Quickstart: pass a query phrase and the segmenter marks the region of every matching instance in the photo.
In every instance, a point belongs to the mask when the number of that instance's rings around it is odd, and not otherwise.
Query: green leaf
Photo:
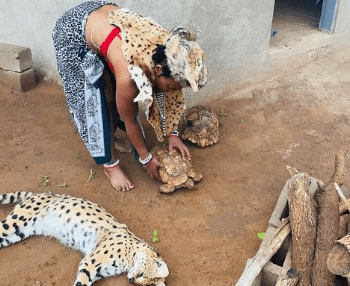
[[[47,186],[49,181],[49,177],[47,176],[43,173],[41,177],[42,177],[42,183],[45,188]]]
[[[154,228],[153,235],[154,237],[158,236],[157,230],[155,229]]]
[[[257,237],[261,240],[263,240],[265,236],[265,232],[259,232],[257,235]]]
[[[152,237],[152,242],[155,243],[159,241],[159,238],[155,236]]]

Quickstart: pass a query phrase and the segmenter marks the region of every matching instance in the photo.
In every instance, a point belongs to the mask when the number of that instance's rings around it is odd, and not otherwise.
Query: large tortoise
[[[159,168],[159,174],[161,179],[164,184],[160,186],[160,191],[163,193],[168,193],[172,192],[177,188],[185,187],[186,188],[194,188],[194,182],[199,182],[202,178],[202,174],[199,172],[197,172],[193,169],[191,161],[187,157],[183,160],[181,154],[177,148],[174,148],[172,154],[169,153],[167,145],[163,143],[164,144],[158,144],[153,148],[151,152],[158,161],[166,167],[164,168]]]
[[[198,105],[200,106],[195,106],[185,111],[182,116],[181,121],[181,138],[189,141],[196,144],[201,147],[206,147],[214,144],[218,142],[219,138],[219,120],[217,115],[212,111],[210,107],[202,105]]]

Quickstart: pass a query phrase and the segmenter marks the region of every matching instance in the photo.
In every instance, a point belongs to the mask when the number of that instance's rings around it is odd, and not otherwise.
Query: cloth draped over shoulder
[[[110,4],[115,4],[100,0],[86,1],[64,12],[57,20],[52,34],[58,70],[61,76],[62,82],[71,116],[80,135],[89,152],[98,164],[108,163],[111,158],[109,134],[109,125],[107,120],[105,108],[104,84],[103,75],[105,67],[103,62],[99,55],[90,49],[85,40],[85,28],[86,22],[90,14],[105,5]]]
[[[172,73],[172,77],[177,81],[184,82],[189,85],[196,91],[206,83],[207,77],[207,71],[203,62],[204,54],[196,42],[192,39],[183,35],[179,32],[175,34],[167,31],[150,18],[144,17],[129,11],[128,9],[122,8],[110,12],[109,17],[110,24],[117,26],[121,29],[121,34],[122,40],[121,45],[124,56],[128,63],[128,69],[132,77],[140,92],[134,100],[142,105],[145,110],[147,119],[154,129],[159,141],[163,141],[165,136],[170,134],[178,128],[179,119],[185,107],[184,97],[182,90],[164,94],[165,108],[158,103],[155,90],[152,85],[150,80],[154,81],[154,63],[152,59],[152,54],[158,45],[165,45],[168,53],[167,58],[169,67]],[[147,67],[151,73],[151,79],[148,78],[141,67]],[[165,124],[162,129],[162,117]]]

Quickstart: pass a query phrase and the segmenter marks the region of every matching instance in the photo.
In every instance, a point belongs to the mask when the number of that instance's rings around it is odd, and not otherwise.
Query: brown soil
[[[235,87],[235,92],[223,95],[221,99],[207,103],[218,113],[225,113],[220,119],[220,142],[214,146],[202,149],[188,143],[192,155],[194,167],[203,173],[203,179],[192,190],[180,189],[170,194],[160,194],[158,189],[161,182],[150,179],[132,154],[121,154],[122,165],[136,186],[131,192],[125,193],[114,191],[102,171],[89,156],[76,131],[70,118],[61,87],[43,81],[35,88],[25,93],[17,92],[3,86],[0,91],[0,176],[1,192],[24,190],[39,192],[49,191],[87,198],[101,205],[138,235],[151,243],[153,229],[157,229],[160,240],[155,245],[169,266],[170,272],[167,282],[168,286],[181,285],[234,285],[241,274],[247,259],[255,255],[260,243],[256,233],[266,230],[267,224],[288,175],[285,166],[289,165],[327,182],[333,172],[335,151],[340,147],[348,149],[350,141],[350,47],[343,47],[298,67],[285,65],[283,70],[267,73],[263,77],[252,79],[246,84]],[[0,259],[0,285],[22,286],[45,285],[73,285],[81,254],[64,247],[54,240],[40,237],[35,237],[1,250]],[[128,285],[125,275],[99,281],[95,285]],[[13,206],[0,206],[0,219],[4,219]],[[146,127],[150,145],[154,144],[155,136],[151,129]],[[49,185],[45,188],[42,183],[42,173],[50,177]],[[346,175],[343,191],[349,193],[350,180]],[[97,174],[91,182],[87,181],[91,169]],[[346,159],[346,167],[350,164],[349,155]],[[68,184],[66,188],[58,187],[63,183]]]

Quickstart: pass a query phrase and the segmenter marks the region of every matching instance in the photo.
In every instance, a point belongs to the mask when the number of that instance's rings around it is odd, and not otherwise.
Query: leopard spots
[[[178,129],[179,120],[182,113],[185,107],[184,99],[182,91],[177,91],[172,93],[171,92],[171,96],[170,101],[168,98],[170,94],[167,96],[166,105],[166,117],[168,121],[168,123],[166,126],[166,135],[170,135],[173,131]]]
[[[79,265],[75,285],[91,285],[100,278],[126,273],[129,281],[131,280],[140,285],[147,285],[154,281],[157,286],[164,286],[164,279],[169,273],[167,266],[159,256],[157,252],[144,241],[131,232],[126,225],[119,222],[103,208],[87,200],[75,198],[67,195],[57,195],[46,193],[18,192],[0,195],[0,204],[18,203],[14,209],[0,225],[0,249],[35,235],[41,235],[55,238],[63,244],[81,252],[84,256]]]
[[[162,141],[164,140],[163,133],[162,129],[161,118],[158,105],[157,104],[153,104],[150,106],[148,120],[151,125],[154,129],[157,136],[158,141]],[[154,98],[153,102],[156,102],[156,99]]]
[[[109,20],[111,24],[118,26],[121,30],[122,35],[122,47],[124,55],[129,64],[129,71],[139,90],[139,94],[134,100],[142,103],[144,107],[148,121],[154,129],[159,141],[164,141],[161,116],[155,98],[155,94],[152,89],[151,79],[155,77],[153,74],[154,64],[151,57],[158,44],[162,46],[169,35],[168,31],[164,29],[150,18],[143,17],[124,8],[110,12]],[[166,109],[165,113],[166,121],[166,134],[168,135],[177,128],[180,116],[184,108],[184,99],[182,91],[177,91],[174,95],[166,92]],[[146,77],[141,67],[147,66],[151,73],[151,78]]]

